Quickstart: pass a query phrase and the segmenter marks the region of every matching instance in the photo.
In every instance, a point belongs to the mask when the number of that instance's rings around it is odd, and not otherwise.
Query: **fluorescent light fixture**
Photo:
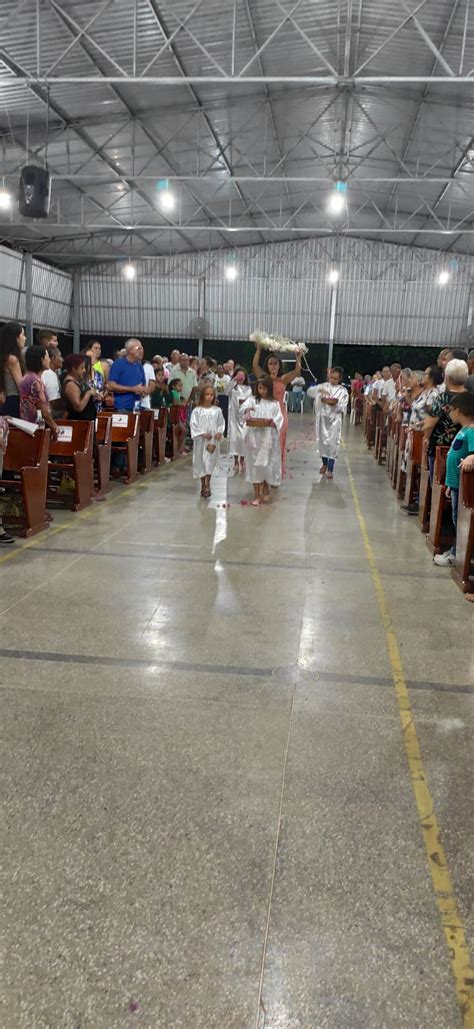
[[[169,212],[173,210],[176,202],[174,194],[170,190],[167,189],[160,191],[159,200],[159,204],[163,211]]]
[[[450,278],[450,272],[446,269],[444,269],[439,273],[438,278],[438,283],[441,285],[445,285],[449,282]]]
[[[339,272],[337,268],[331,268],[328,275],[328,280],[331,285],[335,285],[338,283],[339,279]]]
[[[12,197],[10,193],[4,189],[0,189],[0,210],[9,210],[11,206],[12,202]]]
[[[134,265],[130,262],[124,266],[123,271],[124,277],[129,281],[133,281],[136,276],[136,269]]]
[[[234,282],[238,275],[238,270],[234,264],[226,265],[225,272],[225,276],[229,282]]]
[[[334,189],[329,199],[328,206],[331,213],[335,214],[339,214],[343,212],[346,206],[347,184],[339,181],[335,183]]]

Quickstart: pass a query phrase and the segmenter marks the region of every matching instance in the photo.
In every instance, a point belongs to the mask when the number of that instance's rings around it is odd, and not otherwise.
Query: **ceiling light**
[[[10,193],[4,189],[0,189],[0,210],[7,210],[11,207],[12,201],[12,197]]]
[[[446,285],[449,281],[451,276],[448,270],[444,269],[439,274],[438,279],[438,283],[441,285]]]
[[[328,275],[328,280],[330,284],[335,285],[338,283],[339,279],[339,272],[337,268],[331,268]]]
[[[229,282],[234,282],[238,275],[238,270],[234,264],[226,265],[225,272],[225,276]]]
[[[134,265],[130,262],[124,266],[123,271],[124,277],[129,281],[133,281],[136,276],[136,269]]]
[[[167,189],[160,191],[159,202],[161,207],[163,211],[168,212],[172,211],[175,206],[175,197],[171,191]]]
[[[347,184],[339,181],[335,185],[334,189],[329,199],[329,203],[328,204],[330,212],[334,214],[339,214],[343,212],[346,206],[346,202]]]

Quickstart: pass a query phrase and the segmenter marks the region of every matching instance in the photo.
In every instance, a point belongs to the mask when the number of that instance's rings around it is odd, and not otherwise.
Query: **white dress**
[[[223,435],[225,428],[224,418],[220,407],[214,405],[209,408],[198,406],[191,411],[190,428],[191,436],[194,442],[193,449],[193,478],[200,478],[211,475],[216,466],[220,456],[220,442],[215,439],[216,434]],[[208,440],[203,437],[206,433],[211,433],[212,439]],[[215,446],[213,454],[207,449],[208,445]]]
[[[274,400],[257,400],[253,395],[244,402],[240,410],[240,418],[244,428],[244,450],[246,462],[246,481],[257,484],[265,481],[272,486],[280,486],[282,479],[282,472],[280,438],[279,434],[283,426],[283,417],[279,403]],[[247,426],[246,421],[253,418],[274,420],[275,427],[260,428]]]
[[[327,382],[326,383],[310,387],[307,391],[307,395],[314,400],[315,424],[316,441],[318,445],[321,458],[327,458],[336,459],[341,436],[343,417],[347,409],[349,397],[347,389],[341,385],[334,386]],[[327,405],[321,401],[322,394],[338,400],[337,406]]]
[[[225,393],[229,396],[228,427],[228,433],[229,445],[228,452],[230,456],[244,457],[244,426],[239,415],[240,409],[243,403],[253,394],[250,386],[237,383],[235,379],[232,379],[225,389]]]

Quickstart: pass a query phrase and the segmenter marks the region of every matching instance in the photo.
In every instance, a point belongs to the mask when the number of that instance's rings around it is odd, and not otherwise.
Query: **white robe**
[[[239,416],[241,404],[253,394],[250,386],[238,384],[235,379],[232,379],[225,389],[225,393],[229,396],[228,425],[228,433],[229,445],[228,452],[230,456],[244,457],[244,426]]]
[[[347,409],[349,397],[348,392],[344,386],[340,385],[334,386],[327,382],[326,383],[310,387],[307,391],[307,395],[314,400],[316,442],[319,448],[320,457],[336,459],[341,437],[343,417]],[[321,401],[321,395],[330,396],[338,401],[337,406],[327,405]]]
[[[190,422],[190,430],[193,441],[193,478],[200,478],[212,474],[218,462],[220,455],[220,442],[215,439],[216,434],[223,434],[225,430],[224,418],[220,407],[214,406],[207,408],[199,405],[192,410]],[[216,446],[213,454],[207,448],[209,444]],[[208,440],[203,437],[208,433],[212,433],[212,439]]]
[[[278,402],[274,400],[261,400],[257,402],[256,398],[252,396],[240,407],[240,416],[244,429],[244,448],[246,463],[246,481],[257,484],[266,481],[269,485],[276,486],[281,485],[282,473],[280,439],[279,434],[283,424],[283,416]],[[276,427],[258,428],[246,425],[246,421],[253,418],[260,419],[270,419],[274,421]]]

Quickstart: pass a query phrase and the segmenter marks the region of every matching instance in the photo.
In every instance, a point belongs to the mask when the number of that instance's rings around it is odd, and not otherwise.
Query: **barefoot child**
[[[254,395],[245,401],[240,410],[240,416],[244,425],[244,448],[246,467],[246,481],[253,483],[254,489],[254,498],[252,505],[258,507],[262,503],[269,503],[270,486],[280,486],[282,478],[282,466],[279,434],[283,425],[283,417],[279,403],[274,399],[273,382],[270,376],[264,376],[257,381]]]
[[[223,413],[217,403],[216,390],[212,384],[204,382],[199,395],[197,403],[191,414],[190,426],[191,436],[194,442],[193,451],[193,478],[201,478],[201,496],[207,498],[211,496],[210,482],[212,473],[215,468],[220,456],[220,442],[223,436],[225,425]]]
[[[320,470],[320,475],[327,475],[327,479],[332,479],[340,442],[343,417],[347,409],[349,397],[346,388],[342,385],[343,369],[339,367],[328,369],[328,382],[307,389],[307,396],[314,400],[316,440],[318,445],[322,463]]]

